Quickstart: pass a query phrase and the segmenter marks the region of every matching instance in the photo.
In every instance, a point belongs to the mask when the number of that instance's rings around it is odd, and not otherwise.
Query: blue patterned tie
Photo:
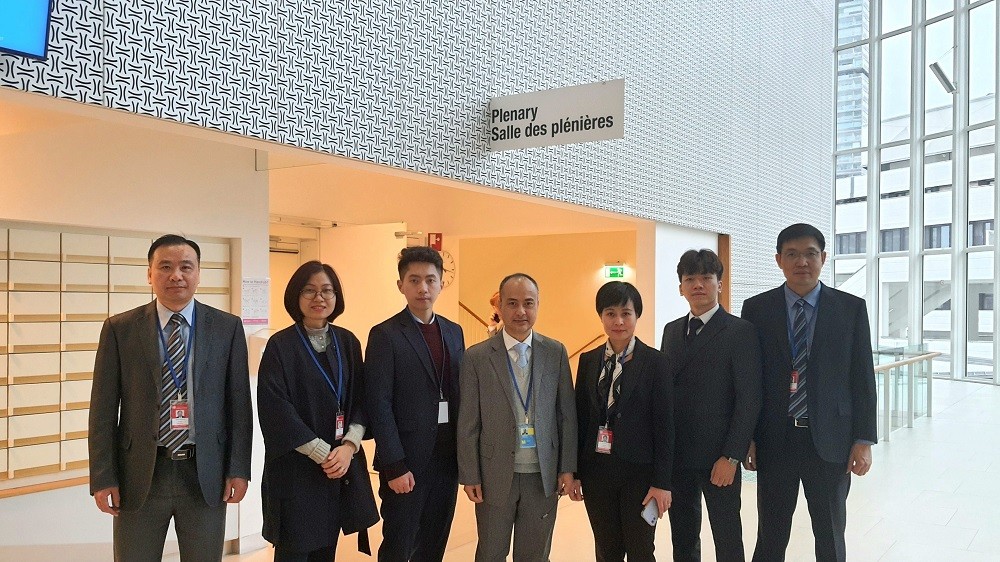
[[[167,324],[168,335],[167,348],[164,361],[162,366],[159,440],[168,451],[173,453],[181,447],[188,436],[188,430],[170,430],[170,402],[178,397],[182,389],[186,389],[185,345],[181,335],[182,314],[174,313]],[[173,366],[173,371],[183,383],[180,389],[175,384],[169,364]]]
[[[516,363],[519,368],[523,370],[528,366],[528,358],[527,356],[528,344],[524,342],[518,342],[514,347],[517,354],[517,361]]]
[[[795,303],[796,311],[793,323],[792,341],[794,342],[793,348],[795,353],[792,363],[793,370],[798,372],[797,388],[795,392],[790,395],[789,416],[797,419],[807,417],[807,407],[806,376],[808,353],[807,323],[805,311],[806,300],[800,299]]]

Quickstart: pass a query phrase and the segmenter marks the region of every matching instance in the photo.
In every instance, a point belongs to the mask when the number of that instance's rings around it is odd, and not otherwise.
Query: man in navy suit
[[[406,309],[371,329],[365,356],[366,383],[369,414],[376,445],[373,467],[379,471],[383,539],[377,555],[380,561],[442,560],[454,514],[458,490],[455,423],[458,413],[460,363],[464,353],[464,336],[460,326],[433,312],[433,306],[441,291],[442,259],[438,252],[428,247],[411,247],[403,250],[399,256],[397,285],[407,302]]]
[[[793,224],[778,235],[775,258],[787,281],[781,286],[746,300],[741,315],[757,327],[763,359],[763,410],[744,467],[758,471],[758,501],[759,529],[753,561],[784,561],[799,486],[802,482],[812,523],[817,561],[845,560],[846,501],[852,473],[862,477],[872,466],[871,446],[877,441],[877,402],[869,324],[865,300],[821,284],[819,277],[826,258],[824,235],[809,224]]]

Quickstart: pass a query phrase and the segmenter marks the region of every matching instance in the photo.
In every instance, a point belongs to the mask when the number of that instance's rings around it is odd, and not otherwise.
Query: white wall
[[[689,306],[680,294],[676,268],[681,255],[689,249],[709,249],[718,253],[718,234],[664,224],[657,224],[655,235],[656,290],[654,322],[657,336],[655,347],[659,348],[660,338],[665,324],[689,312]]]

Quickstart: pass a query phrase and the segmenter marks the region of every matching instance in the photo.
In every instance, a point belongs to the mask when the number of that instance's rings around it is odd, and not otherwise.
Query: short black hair
[[[787,227],[778,234],[776,248],[776,253],[781,255],[784,244],[789,241],[804,238],[814,238],[818,244],[820,251],[825,251],[825,238],[821,231],[812,225],[804,223],[798,223]]]
[[[631,301],[637,318],[641,316],[642,312],[642,302],[640,294],[635,286],[627,282],[617,281],[610,281],[602,286],[598,291],[596,297],[596,310],[600,316],[606,308],[616,306],[625,306]]]
[[[284,294],[284,303],[285,309],[294,322],[299,323],[305,318],[300,305],[301,290],[308,284],[310,278],[317,273],[324,272],[330,279],[336,298],[333,312],[326,319],[330,323],[345,311],[345,304],[342,286],[338,276],[332,267],[315,260],[304,263],[293,273],[286,287]]]
[[[536,292],[539,292],[539,287],[537,282],[529,274],[519,272],[508,275],[502,279],[499,286],[498,293],[502,292],[503,286],[509,281],[519,278],[525,279],[531,282],[535,286]]]
[[[201,252],[198,244],[192,240],[176,234],[166,234],[153,241],[148,251],[147,257],[149,265],[152,265],[154,253],[158,248],[163,247],[188,245],[195,251],[199,265],[200,265]]]
[[[716,253],[708,249],[694,250],[693,249],[685,252],[680,258],[677,267],[677,273],[679,281],[682,281],[685,275],[693,275],[714,274],[718,280],[721,280],[724,272],[724,265]]]
[[[439,252],[428,246],[415,246],[402,249],[398,256],[398,270],[399,278],[403,279],[405,273],[410,264],[415,263],[428,263],[434,265],[439,275],[439,277],[443,275],[443,261]]]

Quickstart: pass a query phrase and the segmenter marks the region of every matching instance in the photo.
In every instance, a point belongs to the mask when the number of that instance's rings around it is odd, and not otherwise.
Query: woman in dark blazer
[[[641,296],[632,284],[615,281],[603,285],[597,293],[596,308],[609,339],[605,345],[581,355],[577,372],[576,396],[579,431],[578,479],[571,493],[574,499],[584,499],[595,538],[596,558],[600,562],[653,560],[655,528],[643,518],[644,506],[656,500],[655,516],[660,519],[671,504],[670,488],[673,450],[672,383],[666,357],[634,337],[636,322],[642,312]]]
[[[275,561],[334,561],[339,532],[361,531],[359,546],[367,549],[367,529],[378,519],[361,443],[366,431],[363,367],[359,341],[349,330],[329,324],[345,310],[341,283],[331,266],[312,260],[302,265],[292,276],[285,291],[283,304],[295,323],[270,337],[260,364],[258,386],[258,413],[265,444],[265,462],[262,482],[264,538],[275,545]]]

